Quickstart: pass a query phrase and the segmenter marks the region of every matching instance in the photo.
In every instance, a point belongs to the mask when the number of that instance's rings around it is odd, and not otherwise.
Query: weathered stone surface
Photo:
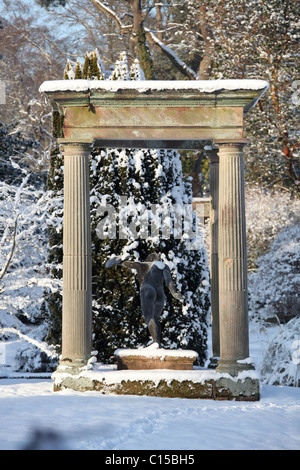
[[[111,107],[95,107],[93,113],[86,107],[74,107],[66,109],[64,125],[65,138],[80,138],[117,139],[121,135],[123,139],[206,139],[215,137],[226,138],[243,138],[243,109],[234,107],[190,107],[184,106],[172,107],[166,103],[164,107],[151,107],[147,104],[143,107],[119,107],[118,103],[111,101]]]
[[[198,359],[198,353],[192,350],[170,349],[159,348],[158,344],[154,343],[148,347],[139,349],[117,349],[114,354],[117,359],[117,370],[155,370],[159,369],[182,370],[193,370],[193,363]]]
[[[247,272],[246,232],[245,211],[243,142],[219,142],[219,199],[218,219],[219,297],[220,347],[220,359],[216,370],[220,372],[228,372],[233,375],[237,375],[239,371],[249,368],[249,364],[237,362],[249,358],[248,317]]]
[[[96,378],[85,376],[67,376],[57,383],[54,383],[54,391],[59,391],[65,389],[70,389],[78,391],[97,391],[106,394],[150,396],[174,398],[202,399],[225,400],[248,401],[258,401],[260,398],[259,381],[251,377],[247,377],[243,379],[236,380],[226,377],[205,380],[201,382],[195,382],[191,380],[178,380],[174,379],[170,381],[166,379],[162,379],[157,383],[151,380],[122,380],[107,384],[104,379],[100,380]]]
[[[211,368],[216,368],[217,364],[217,359],[220,355],[220,336],[219,313],[219,269],[218,265],[219,261],[218,256],[218,218],[219,196],[219,158],[217,149],[215,149],[210,151],[210,192],[211,196],[210,207],[210,273],[211,295],[211,317],[212,339],[212,354],[209,366]]]
[[[182,357],[166,356],[149,358],[144,356],[126,356],[124,357],[117,357],[117,366],[118,370],[142,370],[161,369],[184,370],[193,370],[193,363],[196,358]]]
[[[91,352],[92,325],[91,270],[91,244],[89,178],[89,147],[83,143],[71,144],[63,147],[64,157],[64,224],[63,231],[64,235],[63,244],[63,312],[62,335],[62,361],[68,361],[76,367],[78,363],[85,362],[90,358]]]

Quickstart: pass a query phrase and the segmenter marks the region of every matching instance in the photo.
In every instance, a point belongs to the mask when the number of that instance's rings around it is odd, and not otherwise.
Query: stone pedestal
[[[260,395],[259,384],[255,371],[241,372],[237,377],[233,377],[226,373],[218,373],[213,370],[137,370],[117,370],[112,366],[105,366],[95,364],[92,371],[85,368],[77,375],[67,373],[54,373],[54,391],[69,389],[80,391],[97,391],[102,394],[141,395],[158,397],[224,400],[251,401],[259,400]]]
[[[63,235],[63,310],[62,333],[62,358],[60,364],[74,369],[74,373],[87,362],[91,355],[92,329],[91,260],[90,200],[89,177],[89,148],[88,144],[75,143],[69,144],[65,142],[63,146],[64,160],[64,212]]]
[[[253,368],[245,359],[249,357],[248,314],[247,283],[247,264],[246,241],[245,208],[244,181],[244,168],[243,147],[247,141],[231,142],[218,143],[219,147],[219,209],[218,240],[219,262],[219,307],[220,329],[220,359],[216,371],[221,372],[227,372],[234,376],[243,370]]]
[[[183,370],[193,370],[193,364],[199,355],[193,351],[173,350],[159,349],[153,350],[145,348],[136,350],[132,349],[126,350],[118,350],[114,353],[117,359],[117,370],[155,370],[160,369]]]

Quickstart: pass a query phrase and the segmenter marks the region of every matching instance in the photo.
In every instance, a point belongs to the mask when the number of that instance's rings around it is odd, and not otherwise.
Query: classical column
[[[244,361],[249,355],[248,319],[247,274],[246,232],[245,217],[244,168],[243,147],[247,141],[237,142],[219,142],[215,144],[219,146],[219,226],[218,230],[219,264],[219,310],[220,332],[220,358],[216,372],[227,372],[233,375],[237,375],[239,371],[254,367]]]
[[[65,142],[63,146],[64,160],[64,212],[63,235],[63,311],[62,334],[62,357],[61,364],[69,365],[76,372],[79,366],[85,365],[91,354],[92,340],[92,315],[91,246],[90,211],[89,166],[89,145],[84,143],[72,143]]]
[[[208,368],[216,368],[220,354],[219,316],[219,293],[218,254],[218,215],[219,193],[219,158],[217,149],[213,149],[209,151],[210,161],[210,271],[211,293],[211,312],[212,334],[212,356],[209,363]]]

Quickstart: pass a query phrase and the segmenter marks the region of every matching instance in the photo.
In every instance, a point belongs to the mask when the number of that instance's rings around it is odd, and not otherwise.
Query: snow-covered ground
[[[257,402],[240,402],[159,398],[138,396],[125,396],[103,395],[98,392],[77,392],[70,390],[52,392],[53,384],[51,379],[0,379],[0,449],[20,449],[37,446],[36,433],[40,447],[49,449],[154,450],[248,449],[300,449],[300,388],[261,385],[261,400]],[[273,331],[253,331],[254,326],[250,324],[251,354],[254,358],[259,358]]]
[[[262,400],[252,403],[205,400],[174,399],[133,396],[123,396],[103,395],[97,392],[88,392],[82,393],[69,390],[53,393],[51,380],[6,379],[0,381],[0,449],[21,449],[27,447],[32,441],[35,431],[39,431],[43,448],[50,448],[88,450],[177,450],[220,449],[300,449],[300,389],[291,387],[262,386]]]

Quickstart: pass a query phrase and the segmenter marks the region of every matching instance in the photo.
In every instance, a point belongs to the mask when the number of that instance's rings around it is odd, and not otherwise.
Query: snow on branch
[[[30,337],[29,336],[22,333],[18,330],[16,328],[10,327],[0,328],[0,334],[6,335],[7,334],[13,334],[17,335],[20,339],[22,339],[29,343],[30,343],[35,346],[42,351],[49,357],[52,358],[56,358],[58,354],[54,352],[47,348],[45,344]]]
[[[152,32],[146,28],[145,27],[145,31],[148,37],[152,43],[160,49],[163,54],[167,56],[176,67],[181,72],[190,79],[193,80],[197,80],[198,78],[197,74],[180,59],[174,52],[155,36],[153,32]]]
[[[105,3],[98,1],[100,0],[92,0],[93,4],[100,10],[107,15],[108,15],[112,18],[116,25],[119,31],[119,32],[123,32],[127,30],[131,30],[132,29],[132,25],[127,26],[122,23],[122,22],[115,12],[104,4]]]
[[[7,260],[1,272],[0,273],[0,280],[2,279],[6,272],[12,259],[15,248],[16,240],[17,225],[18,215],[15,220],[14,227],[13,237],[12,246]]]
[[[163,54],[170,59],[173,64],[177,69],[191,80],[195,80],[199,78],[196,73],[189,67],[168,47],[161,41],[157,37],[153,32],[146,28],[144,28],[147,35],[147,39],[155,46],[158,47]],[[115,23],[120,33],[128,32],[133,33],[132,28],[133,30],[133,25],[124,25],[119,17],[113,10],[108,7],[102,2],[98,0],[92,0],[95,6],[105,14],[111,17]]]

